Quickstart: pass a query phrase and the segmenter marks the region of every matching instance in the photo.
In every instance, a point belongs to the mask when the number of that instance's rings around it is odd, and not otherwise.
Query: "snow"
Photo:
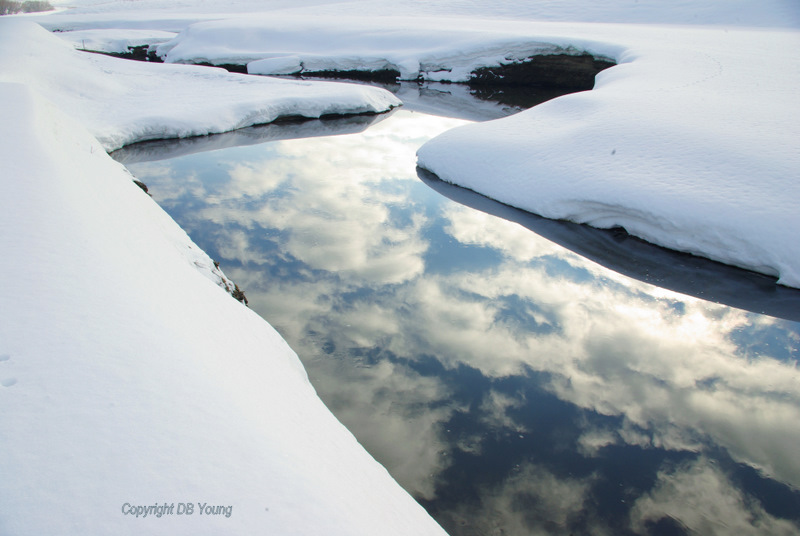
[[[162,0],[110,1],[104,0],[51,0],[52,5],[72,8],[64,13],[49,16],[42,23],[51,29],[110,28],[143,27],[180,30],[191,22],[247,16],[254,12],[316,19],[367,14],[376,18],[392,18],[400,16],[443,18],[461,17],[477,19],[532,20],[552,22],[632,23],[645,24],[749,26],[768,27],[796,27],[800,20],[800,11],[795,0],[677,0],[670,2],[659,0],[609,0],[605,2],[588,2],[584,0],[508,0],[492,3],[469,0],[438,0],[431,3],[412,0],[230,0],[225,2],[223,10],[217,0],[182,0],[178,2],[166,2]]]
[[[0,49],[13,52],[0,55],[0,81],[24,83],[34,88],[49,100],[81,121],[108,151],[138,141],[218,133],[257,124],[267,123],[286,116],[318,117],[331,114],[379,113],[401,103],[386,90],[366,86],[331,83],[324,84],[253,77],[197,66],[180,66],[130,61],[96,54],[88,54],[74,50],[69,44],[30,22],[16,20],[3,21],[0,36]]]
[[[401,17],[382,19],[356,16],[338,17],[335,25],[328,22],[310,22],[306,16],[266,16],[204,22],[191,25],[172,40],[157,47],[157,52],[166,62],[181,63],[246,64],[250,74],[289,74],[330,70],[397,71],[401,80],[419,80],[466,82],[475,68],[503,63],[537,54],[577,54],[590,50],[601,57],[615,51],[615,47],[573,39],[565,41],[554,35],[546,41],[525,36],[509,37],[516,27],[506,22],[487,27],[484,21],[455,20],[444,23],[439,20]]]
[[[390,92],[365,86],[250,77],[198,66],[138,63],[74,51],[78,38],[108,52],[140,43],[156,44],[169,62],[248,62],[251,72],[291,72],[302,69],[397,69],[404,78],[463,81],[476,66],[503,64],[533,53],[588,53],[614,59],[619,65],[599,74],[594,90],[562,97],[515,116],[447,131],[418,150],[419,164],[445,179],[538,214],[606,227],[618,225],[650,241],[780,277],[782,284],[800,287],[799,219],[800,119],[797,99],[800,10],[793,0],[612,1],[476,2],[236,0],[225,5],[209,0],[76,1],[78,7],[47,15],[3,17],[0,21],[0,155],[5,194],[0,198],[0,272],[7,283],[0,291],[0,475],[0,532],[14,534],[86,533],[91,534],[443,534],[439,527],[358,444],[319,401],[294,353],[270,326],[228,295],[231,282],[104,152],[137,141],[223,132],[294,115],[378,113],[401,103]],[[174,514],[139,519],[123,512],[125,505],[175,504]],[[177,515],[178,504],[232,506],[226,515]],[[42,29],[85,31],[59,37]]]
[[[618,226],[650,242],[777,277],[782,284],[800,288],[800,247],[795,230],[800,227],[800,111],[795,89],[800,82],[797,58],[790,52],[800,43],[798,32],[675,28],[644,31],[630,27],[616,33],[615,40],[628,46],[616,59],[622,64],[598,74],[594,90],[561,97],[509,118],[450,131],[430,141],[418,152],[419,164],[446,181],[464,186],[500,201],[549,218],[563,219],[605,228]]]
[[[103,30],[83,30],[67,32],[59,32],[57,36],[72,44],[75,49],[112,53],[129,53],[131,47],[147,46],[167,42],[177,35],[173,32],[150,30],[101,29]]]

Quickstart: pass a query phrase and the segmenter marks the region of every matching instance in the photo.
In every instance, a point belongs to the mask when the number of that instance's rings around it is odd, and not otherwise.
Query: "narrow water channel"
[[[320,397],[377,460],[453,535],[602,534],[792,534],[800,530],[800,372],[800,323],[721,305],[652,285],[608,269],[530,230],[534,226],[502,218],[452,200],[421,180],[415,168],[415,150],[433,135],[471,120],[489,119],[509,112],[506,107],[478,101],[456,87],[404,95],[408,106],[389,115],[264,126],[222,136],[136,146],[115,154],[150,189],[150,193],[246,293],[250,307],[275,326],[301,358]]]

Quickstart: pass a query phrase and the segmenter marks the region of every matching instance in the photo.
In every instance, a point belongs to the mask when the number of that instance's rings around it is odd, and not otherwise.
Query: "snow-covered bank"
[[[532,56],[564,54],[573,56],[589,53],[603,59],[616,55],[620,49],[612,44],[547,33],[542,38],[520,30],[520,26],[506,22],[490,24],[483,20],[393,17],[385,18],[351,16],[309,20],[308,16],[270,15],[205,22],[191,25],[172,40],[157,46],[157,54],[169,63],[246,64],[250,74],[294,74],[333,71],[395,71],[401,80],[418,80],[460,82],[469,81],[476,69],[521,61]]]
[[[122,54],[129,53],[131,48],[155,45],[169,41],[175,37],[176,33],[157,30],[125,30],[117,29],[109,30],[89,30],[65,32],[55,34],[69,43],[76,49],[109,53]]]
[[[324,84],[251,77],[228,73],[222,69],[134,62],[76,51],[66,42],[28,21],[2,20],[0,28],[0,81],[23,83],[33,88],[60,108],[78,119],[109,151],[137,141],[218,133],[257,124],[268,123],[284,116],[317,117],[334,114],[379,113],[401,103],[387,91],[372,87],[331,83]]]
[[[599,74],[595,90],[561,97],[513,117],[447,132],[419,149],[419,164],[443,179],[477,191],[495,199],[544,216],[604,227],[618,226],[653,243],[779,277],[784,285],[800,287],[800,247],[795,230],[800,227],[800,112],[796,92],[800,78],[795,50],[800,41],[799,32],[663,28],[644,37],[634,28],[619,34],[617,40],[630,42],[628,50],[620,58],[623,64]]]
[[[212,262],[104,151],[100,144],[77,122],[24,84],[0,82],[0,159],[5,193],[0,198],[0,248],[4,258],[0,271],[5,283],[0,291],[0,475],[0,531],[4,534],[343,534],[444,534],[437,524],[372,459],[317,398],[296,355],[270,326],[219,288]]]

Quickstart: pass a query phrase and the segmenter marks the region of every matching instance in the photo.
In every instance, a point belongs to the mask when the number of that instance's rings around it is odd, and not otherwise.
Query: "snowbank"
[[[249,77],[217,69],[136,62],[76,51],[68,44],[33,23],[16,20],[2,20],[0,31],[0,81],[20,82],[34,88],[52,102],[78,119],[109,151],[137,141],[218,133],[256,124],[268,123],[285,116],[317,117],[332,114],[379,113],[402,103],[386,90],[359,85],[316,83]]]
[[[0,158],[5,194],[0,197],[0,251],[4,252],[0,272],[6,283],[0,291],[0,453],[0,531],[4,534],[362,534],[445,534],[419,505],[369,456],[315,395],[295,354],[269,325],[218,287],[221,274],[187,236],[131,179],[76,120],[64,114],[28,86],[0,81]]]
[[[246,64],[250,74],[293,74],[332,71],[395,71],[401,80],[417,80],[467,82],[476,69],[519,61],[534,55],[566,54],[571,55],[590,53],[602,58],[615,54],[619,49],[613,45],[546,33],[543,39],[520,31],[520,27],[507,22],[488,24],[483,20],[393,17],[383,18],[354,16],[311,19],[307,16],[278,15],[252,16],[245,19],[230,19],[198,23],[188,27],[172,40],[157,46],[157,53],[168,63]]]
[[[800,41],[798,32],[671,28],[649,29],[649,36],[634,28],[620,30],[616,40],[630,43],[618,66],[598,74],[595,90],[561,97],[513,117],[450,131],[424,145],[418,153],[419,165],[444,179],[536,214],[603,227],[622,226],[630,233],[654,243],[774,276],[785,285],[800,287],[800,247],[795,230],[800,227],[800,113],[796,93],[800,76],[793,50]]]
[[[89,30],[62,32],[55,34],[70,43],[75,49],[120,54],[130,53],[130,49],[134,47],[142,47],[159,44],[171,40],[177,35],[173,32],[155,30],[117,29],[103,29],[101,30]]]

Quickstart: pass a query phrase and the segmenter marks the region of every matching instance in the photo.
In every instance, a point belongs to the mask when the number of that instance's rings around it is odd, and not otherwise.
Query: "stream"
[[[796,417],[800,412],[800,294],[760,276],[651,246],[619,232],[540,219],[441,182],[416,169],[415,150],[432,136],[471,121],[488,120],[519,111],[515,106],[477,99],[461,85],[407,85],[394,89],[407,104],[390,114],[273,124],[216,136],[138,144],[113,153],[245,293],[251,308],[272,324],[298,353],[317,392],[331,411],[452,536],[551,534],[789,534],[800,530],[800,429]]]

